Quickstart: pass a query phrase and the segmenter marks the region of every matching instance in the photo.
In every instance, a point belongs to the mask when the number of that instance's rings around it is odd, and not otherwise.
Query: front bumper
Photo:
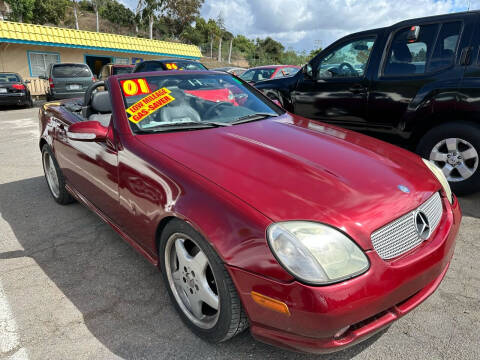
[[[416,307],[435,291],[445,275],[454,252],[455,240],[460,225],[461,213],[457,199],[452,206],[443,198],[445,213],[438,227],[429,239],[408,253],[391,261],[383,261],[375,251],[366,251],[372,266],[367,272],[353,279],[332,285],[315,287],[296,282],[284,283],[270,279],[233,267],[228,267],[250,321],[252,335],[259,340],[281,347],[303,352],[324,353],[337,351],[367,339]],[[290,316],[274,312],[255,303],[250,295],[253,291],[284,302],[289,308]],[[339,331],[349,326],[345,333],[338,335]]]

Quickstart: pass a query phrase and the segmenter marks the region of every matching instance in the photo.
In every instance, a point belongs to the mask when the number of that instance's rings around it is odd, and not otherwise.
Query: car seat
[[[108,91],[100,91],[92,94],[91,105],[90,103],[91,109],[91,114],[88,118],[88,120],[100,122],[105,128],[109,126],[112,113],[112,108],[109,93]]]
[[[401,42],[397,42],[392,45],[391,54],[394,56],[390,56],[390,59],[384,71],[384,75],[399,75],[416,74],[416,66],[413,64],[411,64],[412,60],[412,55],[406,43]]]

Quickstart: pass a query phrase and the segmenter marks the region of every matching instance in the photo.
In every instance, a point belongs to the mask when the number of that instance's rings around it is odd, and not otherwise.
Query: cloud
[[[369,0],[284,0],[280,1],[250,0],[206,0],[202,10],[202,16],[209,18],[216,18],[220,13],[223,17],[227,28],[235,34],[243,34],[249,37],[264,37],[269,36],[281,42],[287,47],[292,47],[296,50],[310,50],[320,44],[324,47],[343,35],[358,31],[391,25],[402,20],[419,17],[453,12],[466,9],[468,1],[454,0],[404,0],[400,1],[382,0],[373,1]],[[480,1],[474,0],[471,9],[480,8]]]
[[[298,51],[310,50],[319,46],[325,47],[340,37],[353,32],[391,25],[399,21],[406,19],[466,10],[469,0],[327,0],[206,0],[200,12],[202,17],[216,19],[220,14],[223,18],[227,29],[235,35],[242,34],[250,38],[264,38],[269,36],[281,42],[287,48],[291,47]],[[138,0],[120,0],[129,8],[134,9]],[[480,0],[471,0],[471,10],[480,8]]]

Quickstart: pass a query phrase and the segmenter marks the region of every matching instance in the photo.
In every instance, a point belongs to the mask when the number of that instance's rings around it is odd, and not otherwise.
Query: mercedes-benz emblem
[[[415,213],[414,217],[414,221],[416,229],[418,235],[421,239],[425,240],[429,237],[431,232],[431,228],[429,222],[429,221],[425,213],[421,211],[419,211]]]

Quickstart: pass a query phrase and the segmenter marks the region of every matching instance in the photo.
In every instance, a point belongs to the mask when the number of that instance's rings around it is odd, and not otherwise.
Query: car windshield
[[[255,82],[266,80],[271,78],[276,69],[274,68],[264,68],[262,69],[251,69],[245,72],[241,75],[240,76],[244,81]]]
[[[91,77],[92,75],[90,70],[87,65],[79,64],[60,64],[54,66],[52,73],[53,77],[61,78],[82,77]]]
[[[124,74],[131,73],[133,69],[132,67],[128,67],[124,66],[126,67],[113,67],[113,75]]]
[[[230,125],[263,119],[281,114],[282,110],[274,104],[251,91],[239,80],[228,74],[202,74],[185,72],[181,74],[152,76],[118,80],[123,93],[125,108],[132,130],[137,133],[167,131]]]
[[[207,68],[200,63],[195,62],[183,61],[174,61],[170,62],[164,63],[165,67],[166,65],[167,70],[207,70]]]
[[[2,83],[19,82],[21,81],[18,75],[11,73],[13,74],[7,74],[3,73],[5,74],[0,74],[0,82]]]

